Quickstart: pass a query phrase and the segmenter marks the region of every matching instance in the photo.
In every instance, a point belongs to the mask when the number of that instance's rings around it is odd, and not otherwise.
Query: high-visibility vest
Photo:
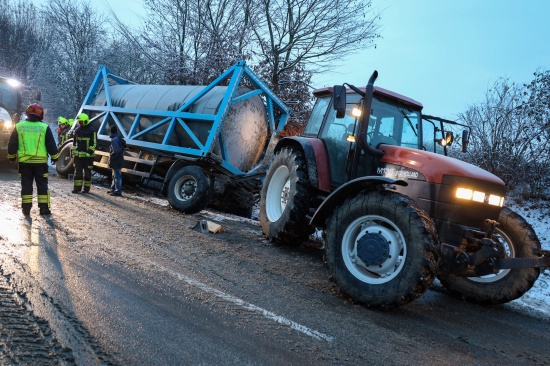
[[[43,122],[32,122],[26,120],[15,125],[18,135],[19,146],[18,149],[18,161],[22,163],[48,163],[48,154],[45,141],[48,125]]]

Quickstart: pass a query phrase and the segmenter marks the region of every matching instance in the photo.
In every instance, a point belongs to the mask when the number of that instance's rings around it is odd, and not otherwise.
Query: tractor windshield
[[[422,132],[419,128],[420,118],[420,110],[409,110],[406,106],[393,104],[386,100],[377,99],[376,95],[372,102],[371,113],[367,133],[367,141],[371,146],[376,147],[382,143],[417,148],[421,148],[421,138]],[[337,141],[349,145],[352,138],[347,137],[357,135],[358,127],[358,118],[352,114],[352,109],[360,104],[361,95],[350,93],[347,97],[347,106],[344,118],[336,118],[336,113],[332,108],[328,108],[332,96],[321,97],[317,99],[304,134]]]

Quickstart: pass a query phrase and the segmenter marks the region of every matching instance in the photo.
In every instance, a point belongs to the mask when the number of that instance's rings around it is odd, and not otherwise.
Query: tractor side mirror
[[[466,151],[467,153],[467,149],[469,142],[469,133],[467,130],[463,130],[462,134],[462,138],[461,151],[465,153]]]
[[[343,118],[345,117],[346,109],[346,90],[345,86],[341,85],[335,85],[333,88],[333,106],[336,111],[336,118]]]

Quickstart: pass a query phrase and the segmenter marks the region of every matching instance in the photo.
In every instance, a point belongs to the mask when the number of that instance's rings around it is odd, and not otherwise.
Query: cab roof
[[[388,97],[395,100],[398,100],[406,104],[409,104],[422,110],[423,106],[420,102],[395,92],[376,86],[374,86],[374,94],[376,95]],[[333,87],[324,87],[313,91],[314,97],[321,97],[331,95],[333,94]],[[347,87],[346,92],[348,94],[354,94],[355,92],[351,89]],[[366,87],[361,87],[360,90],[364,92],[366,91]]]

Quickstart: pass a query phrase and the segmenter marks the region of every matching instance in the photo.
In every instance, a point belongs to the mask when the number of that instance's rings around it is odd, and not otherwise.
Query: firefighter
[[[74,173],[74,188],[71,193],[89,193],[91,187],[93,163],[97,141],[97,134],[94,128],[90,125],[90,121],[88,115],[84,113],[80,113],[76,120],[80,126],[74,132],[74,140],[73,152],[75,172]]]
[[[58,135],[58,147],[60,147],[67,139],[67,134],[70,129],[70,127],[69,123],[67,119],[61,116],[57,119],[58,123],[58,127],[57,131]]]
[[[44,113],[43,107],[37,103],[28,105],[26,112],[26,120],[18,123],[12,132],[8,144],[8,159],[12,162],[18,162],[18,171],[21,181],[21,187],[22,211],[24,215],[29,215],[32,207],[33,195],[33,182],[36,182],[38,206],[40,210],[40,215],[47,215],[51,214],[50,207],[50,193],[48,189],[48,154],[54,164],[59,157],[53,133],[49,126],[42,121]]]

